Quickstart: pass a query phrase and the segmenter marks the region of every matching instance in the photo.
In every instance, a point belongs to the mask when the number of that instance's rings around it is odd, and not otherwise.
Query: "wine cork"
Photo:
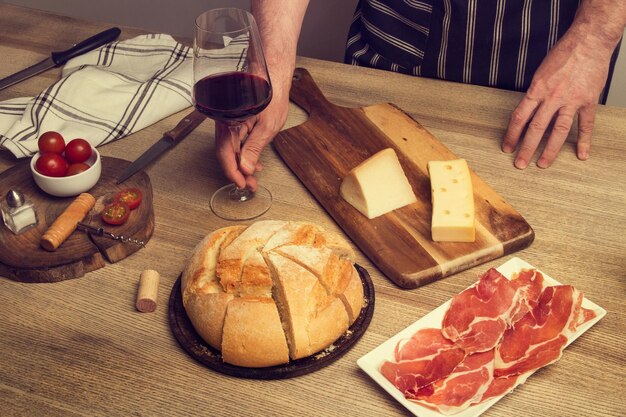
[[[141,312],[153,312],[156,310],[158,293],[159,279],[160,277],[158,272],[153,270],[144,270],[141,274],[139,282],[139,286],[137,294],[136,305],[137,310]]]
[[[82,193],[68,206],[46,231],[40,240],[40,246],[49,251],[54,251],[64,242],[77,227],[78,224],[95,205],[95,199],[90,193]]]

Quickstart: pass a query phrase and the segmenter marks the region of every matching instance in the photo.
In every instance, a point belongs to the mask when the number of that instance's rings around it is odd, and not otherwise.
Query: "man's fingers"
[[[528,124],[526,132],[519,148],[519,150],[514,163],[517,168],[521,169],[525,169],[527,166],[538,146],[549,124],[557,110],[556,108],[550,108],[545,101],[537,110]]]
[[[568,135],[574,120],[575,109],[563,107],[559,110],[558,114],[543,152],[541,156],[537,162],[537,166],[541,168],[548,168],[553,163]]]
[[[525,96],[512,113],[511,118],[503,139],[502,150],[507,153],[510,153],[514,151],[528,122],[532,117],[538,106],[538,102]]]
[[[216,140],[215,147],[216,156],[226,177],[239,187],[244,187],[246,184],[246,179],[238,169],[237,162],[230,135],[231,134],[228,127],[221,123],[216,123],[215,132],[215,136]]]
[[[597,104],[590,107],[585,107],[580,110],[578,120],[578,130],[577,155],[580,160],[586,160],[589,158],[593,131],[595,120],[595,115]]]
[[[241,154],[240,169],[246,176],[250,176],[262,167],[259,161],[260,156],[264,148],[268,143],[270,138],[265,133],[259,124],[253,129],[243,145]]]
[[[257,181],[255,177],[253,176],[248,176],[245,178],[246,188],[250,189],[253,192],[255,192],[257,188]]]

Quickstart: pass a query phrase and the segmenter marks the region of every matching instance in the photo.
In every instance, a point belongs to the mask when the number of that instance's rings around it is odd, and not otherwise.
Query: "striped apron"
[[[529,86],[533,75],[547,53],[570,26],[574,18],[579,0],[403,0],[360,0],[349,31],[345,59],[345,63],[382,69],[407,74],[520,91],[525,91]],[[611,67],[611,73],[617,54],[616,48]]]

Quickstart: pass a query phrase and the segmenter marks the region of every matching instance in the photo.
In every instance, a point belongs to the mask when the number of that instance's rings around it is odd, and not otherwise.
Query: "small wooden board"
[[[415,288],[454,273],[519,250],[529,245],[534,240],[534,231],[522,216],[475,173],[471,171],[474,193],[476,224],[476,241],[472,243],[435,242],[431,240],[430,226],[432,213],[430,183],[427,166],[429,160],[448,160],[458,158],[415,120],[396,106],[388,103],[359,108],[347,108],[332,104],[324,97],[306,69],[297,68],[289,98],[310,114],[306,123],[281,131],[273,141],[274,148],[300,180],[354,242],[389,279],[402,288]],[[342,180],[352,168],[384,148],[394,148],[417,197],[418,202],[371,220],[362,215],[340,196],[339,189]]]
[[[9,189],[16,189],[23,193],[35,206],[39,221],[38,225],[18,235],[13,234],[5,225],[0,225],[0,276],[26,283],[54,282],[81,277],[86,273],[105,266],[107,261],[113,263],[123,259],[142,247],[131,243],[123,243],[107,238],[93,235],[77,230],[54,252],[48,252],[39,246],[40,238],[52,223],[76,197],[63,198],[51,196],[40,190],[33,180],[28,159],[0,173],[0,197],[4,198]],[[129,236],[147,243],[154,230],[154,217],[152,187],[148,175],[142,171],[137,173],[120,185],[116,184],[116,178],[130,162],[121,159],[102,157],[102,174],[97,184],[89,191],[97,200],[96,205],[82,222],[87,223],[119,235]],[[143,199],[139,207],[133,211],[125,225],[111,226],[102,222],[99,215],[103,202],[119,191],[129,187],[136,187],[142,191]]]
[[[170,294],[168,315],[170,328],[178,342],[189,355],[207,367],[223,374],[241,378],[268,380],[289,378],[304,375],[318,370],[331,364],[340,358],[358,341],[368,328],[374,312],[375,296],[373,284],[367,271],[360,266],[355,264],[364,288],[364,304],[358,317],[346,332],[328,348],[311,356],[291,361],[287,364],[260,368],[251,368],[236,366],[223,362],[221,353],[206,343],[197,333],[187,315],[182,302],[181,287],[181,277],[177,279]]]

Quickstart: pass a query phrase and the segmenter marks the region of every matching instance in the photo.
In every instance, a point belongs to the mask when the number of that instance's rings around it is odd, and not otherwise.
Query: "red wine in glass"
[[[228,121],[240,121],[259,113],[271,102],[271,87],[267,80],[253,74],[241,72],[228,72],[209,75],[196,82],[194,86],[195,107],[200,112],[213,119]]]
[[[261,39],[254,18],[248,11],[236,8],[221,8],[207,11],[198,16],[195,23],[193,66],[193,84],[192,98],[196,109],[208,117],[226,125],[236,164],[240,165],[242,138],[240,131],[243,122],[259,113],[268,106],[272,98],[272,87],[262,48]],[[211,210],[220,218],[230,220],[248,220],[264,214],[271,206],[272,196],[270,191],[257,183],[255,191],[245,188],[240,189],[234,184],[227,185],[214,192],[210,201]],[[221,146],[228,146],[222,141]]]

